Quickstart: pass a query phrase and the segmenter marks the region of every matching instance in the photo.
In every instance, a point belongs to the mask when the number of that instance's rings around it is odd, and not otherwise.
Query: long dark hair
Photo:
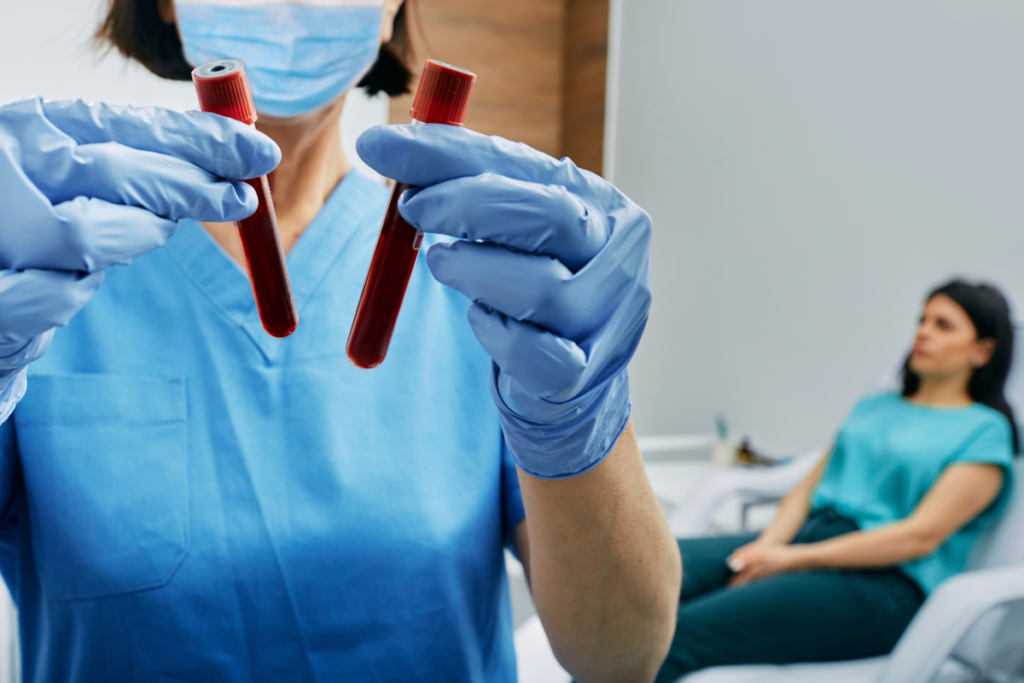
[[[1014,343],[1014,329],[1007,300],[995,287],[985,284],[973,284],[957,279],[943,285],[930,292],[926,302],[938,295],[945,295],[959,305],[972,321],[979,339],[992,339],[996,342],[993,355],[987,364],[975,370],[968,384],[968,392],[972,400],[994,409],[1005,415],[1011,426],[1014,452],[1019,452],[1019,435],[1013,412],[1004,395],[1005,384],[1011,367]],[[920,378],[909,369],[909,355],[903,366],[903,385],[902,396],[907,397],[913,395],[920,386]]]

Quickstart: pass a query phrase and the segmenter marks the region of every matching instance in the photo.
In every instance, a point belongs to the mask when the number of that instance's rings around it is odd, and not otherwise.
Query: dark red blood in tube
[[[374,368],[384,360],[399,312],[417,256],[422,234],[400,216],[397,206],[400,194],[410,186],[397,182],[390,200],[347,344],[347,352],[351,361],[360,368]]]
[[[285,337],[294,332],[298,324],[298,314],[288,275],[283,247],[281,242],[267,177],[245,180],[256,192],[259,199],[259,206],[253,215],[236,223],[249,274],[251,286],[262,325],[267,333],[275,337]]]
[[[298,324],[298,315],[290,282],[267,177],[243,180],[256,191],[259,202],[256,213],[236,223],[260,320],[266,332],[275,337],[285,337],[294,332]],[[225,59],[211,61],[197,67],[192,73],[200,105],[201,111],[216,113],[252,125],[257,118],[243,64],[240,60]]]
[[[397,207],[400,196],[409,186],[403,183],[395,183],[354,319],[347,345],[348,356],[357,367],[369,369],[380,365],[385,358],[422,240],[422,234],[402,218]],[[413,123],[436,123],[463,126],[469,98],[476,76],[468,71],[429,59],[421,76],[411,112]]]

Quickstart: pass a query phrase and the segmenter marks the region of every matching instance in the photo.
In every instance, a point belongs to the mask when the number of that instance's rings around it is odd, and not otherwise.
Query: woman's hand
[[[501,417],[504,437],[519,467],[534,477],[553,479],[578,475],[594,467],[609,453],[628,421],[630,406],[626,368],[645,328],[651,297],[649,254],[652,222],[647,214],[609,183],[566,160],[559,161],[526,146],[450,125],[379,126],[364,133],[358,141],[359,156],[382,175],[418,188],[405,192],[398,207],[403,217],[419,230],[459,238],[431,248],[426,259],[435,278],[473,300],[468,319],[480,343],[492,358],[491,391]]]
[[[735,587],[743,585],[757,579],[798,569],[797,560],[798,554],[792,545],[772,543],[758,540],[737,549],[727,560],[727,564],[734,574],[728,585]]]

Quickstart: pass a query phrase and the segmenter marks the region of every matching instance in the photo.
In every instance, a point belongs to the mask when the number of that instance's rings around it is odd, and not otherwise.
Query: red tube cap
[[[257,120],[257,115],[243,63],[236,59],[220,59],[207,62],[194,69],[192,73],[201,111],[215,113],[250,125]]]
[[[474,73],[457,67],[433,60],[428,60],[422,73],[410,113],[412,119],[425,123],[436,123],[459,126],[463,126],[469,99],[476,77]]]

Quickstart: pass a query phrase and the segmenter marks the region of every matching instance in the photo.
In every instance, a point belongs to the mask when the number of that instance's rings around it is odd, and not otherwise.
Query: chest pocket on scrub
[[[30,375],[27,393],[13,414],[27,493],[36,566],[48,599],[63,600],[96,598],[159,587],[167,583],[186,556],[189,546],[188,457],[185,379],[103,375]]]

